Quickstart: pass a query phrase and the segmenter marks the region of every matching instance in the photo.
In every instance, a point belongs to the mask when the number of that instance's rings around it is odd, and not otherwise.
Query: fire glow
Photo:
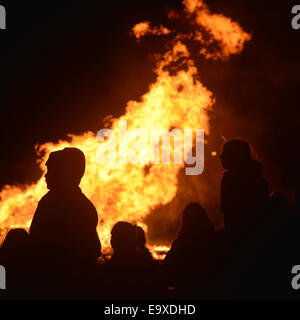
[[[162,54],[156,56],[155,72],[157,76],[156,81],[149,86],[148,92],[141,97],[140,102],[134,101],[129,101],[126,106],[126,113],[118,119],[108,117],[105,126],[117,133],[119,121],[127,121],[127,143],[129,147],[134,145],[136,137],[133,133],[136,129],[144,129],[149,135],[151,130],[162,130],[166,128],[177,128],[181,130],[192,128],[200,128],[205,130],[205,136],[209,134],[209,117],[207,112],[212,109],[214,102],[212,93],[199,81],[198,72],[185,40],[192,40],[201,44],[200,55],[207,59],[215,59],[227,60],[231,54],[239,54],[243,49],[245,41],[251,40],[251,36],[242,30],[239,24],[220,14],[212,14],[207,6],[200,0],[183,0],[184,12],[180,14],[193,29],[188,35],[161,26],[152,28],[150,22],[142,22],[134,26],[132,31],[136,38],[140,40],[148,35],[166,37],[166,51]],[[98,142],[94,132],[87,132],[82,135],[70,135],[71,142],[61,141],[56,144],[50,142],[36,147],[39,165],[45,174],[46,169],[45,164],[50,152],[72,146],[81,149],[86,155],[86,171],[80,186],[82,190],[93,203],[97,209],[100,223],[98,229],[104,252],[110,248],[110,230],[116,222],[121,220],[140,224],[147,233],[148,226],[143,223],[145,217],[156,208],[170,203],[175,197],[178,186],[178,174],[185,164],[162,164],[128,163],[108,162],[100,165],[96,158],[99,148],[107,149],[107,141]],[[1,234],[2,239],[10,228],[20,227],[25,228],[29,227],[38,202],[47,191],[43,176],[36,184],[26,186],[22,188],[14,186],[5,186],[1,192],[0,212]],[[167,71],[171,64],[176,66],[176,73]],[[170,13],[169,18],[176,19],[176,14]],[[174,155],[174,149],[171,145],[170,155]],[[211,44],[215,44],[214,49],[210,50]]]
[[[173,154],[174,164],[183,164],[183,155],[185,164],[194,165],[196,166],[185,168],[185,175],[199,175],[203,172],[204,164],[204,130],[200,129],[196,129],[195,156],[193,156],[193,129],[184,129],[184,135],[182,135],[181,130],[176,128],[171,131],[165,129],[159,130],[151,130],[149,138],[148,131],[141,129],[132,129],[130,133],[131,139],[130,148],[128,148],[127,139],[127,122],[120,120],[118,133],[119,141],[116,138],[116,131],[107,128],[99,130],[95,139],[101,142],[106,141],[106,143],[98,148],[97,155],[97,159],[100,164],[105,164],[108,162],[112,164],[118,161],[122,164],[129,162],[132,164],[136,164],[140,163],[145,165],[154,164],[171,164],[171,138],[173,138]],[[160,147],[160,138],[162,138],[162,144]],[[104,140],[106,136],[109,140]],[[117,149],[117,144],[119,148]]]

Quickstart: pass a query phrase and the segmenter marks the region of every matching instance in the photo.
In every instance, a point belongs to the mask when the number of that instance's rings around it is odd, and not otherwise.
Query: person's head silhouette
[[[85,170],[85,158],[84,153],[80,150],[76,148],[65,148],[65,149],[50,153],[50,155],[46,163],[47,168],[47,172],[45,176],[47,186],[49,190],[56,189],[78,186],[84,174]]]
[[[251,151],[248,143],[244,141],[238,140],[233,140],[226,142],[223,147],[223,151],[221,155],[222,164],[224,168],[224,169],[229,170],[241,167],[246,163],[247,163],[252,160],[251,153]]]
[[[131,224],[127,222],[121,222],[123,221],[116,223],[112,229],[111,234],[111,244],[115,254],[119,255],[120,254],[124,254],[133,253],[135,249],[136,244],[136,240],[135,227]]]
[[[185,238],[194,238],[199,236],[205,238],[214,234],[214,229],[212,224],[207,216],[205,211],[203,207],[198,203],[194,202],[195,203],[189,203],[185,208],[183,212],[182,219],[182,224],[180,233],[178,237]]]
[[[16,229],[11,229],[7,234],[2,244],[1,249],[4,252],[11,252],[20,253],[25,250],[28,244],[28,238],[29,236],[27,232],[23,229],[18,228]]]
[[[138,248],[144,248],[146,243],[146,238],[145,233],[142,227],[138,226],[135,226],[136,236],[136,244]]]

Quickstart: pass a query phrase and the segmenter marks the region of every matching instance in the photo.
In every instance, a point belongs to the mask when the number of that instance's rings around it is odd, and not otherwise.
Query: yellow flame
[[[80,148],[86,155],[86,172],[80,185],[83,191],[96,207],[99,215],[99,235],[105,252],[109,249],[110,231],[115,222],[122,220],[138,223],[147,229],[146,224],[141,224],[146,216],[157,207],[171,202],[176,195],[178,180],[178,174],[184,165],[164,164],[151,165],[139,164],[106,163],[101,165],[96,160],[98,148],[106,149],[108,141],[98,142],[93,132],[87,132],[81,136],[70,134],[71,142],[61,141],[55,144],[51,142],[36,147],[39,158],[38,162],[41,168],[45,172],[45,164],[50,152],[70,146]],[[126,108],[126,113],[118,119],[110,118],[108,125],[118,134],[118,125],[120,120],[126,120],[128,125],[128,147],[133,149],[136,139],[132,134],[132,130],[141,128],[149,133],[154,129],[169,129],[175,127],[181,129],[205,129],[205,134],[209,135],[209,119],[207,111],[212,109],[214,101],[212,94],[198,79],[197,70],[186,45],[175,35],[168,50],[162,55],[157,56],[157,62],[155,69],[157,77],[155,82],[150,85],[147,93],[143,95],[140,101],[128,101]],[[47,191],[43,177],[35,184],[22,187],[5,186],[1,192],[0,215],[2,238],[7,230],[13,227],[21,227],[28,228],[39,200]],[[201,1],[184,0],[187,11],[197,13],[197,22],[202,24],[211,31],[211,36],[215,39],[222,41],[222,48],[219,53],[219,57],[226,58],[231,54],[238,53],[242,48],[243,41],[250,38],[235,22],[220,15],[212,15]],[[139,38],[148,33],[157,34],[164,34],[169,33],[168,29],[163,27],[151,29],[150,23],[145,22],[136,25],[133,29],[135,36]],[[175,74],[168,71],[168,67],[174,63],[179,65]],[[157,247],[156,251],[167,249],[169,247]],[[181,65],[183,59],[185,63],[184,69]]]
[[[154,245],[150,248],[150,252],[151,252],[154,259],[159,260],[163,260],[166,254],[170,249],[170,246],[160,246]]]
[[[206,4],[201,0],[184,0],[183,2],[188,13],[193,16],[196,24],[205,28],[210,34],[213,40],[219,42],[220,51],[209,52],[207,48],[203,47],[200,52],[208,58],[227,60],[231,54],[239,54],[243,49],[245,42],[251,40],[251,35],[247,33],[240,27],[238,23],[233,21],[229,18],[221,14],[212,14]],[[209,44],[210,41],[205,42],[200,34],[197,30],[193,38],[203,43]]]

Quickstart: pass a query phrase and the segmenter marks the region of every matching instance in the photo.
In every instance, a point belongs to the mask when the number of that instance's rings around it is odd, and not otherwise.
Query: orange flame
[[[124,220],[139,223],[147,232],[147,227],[143,222],[144,218],[156,207],[170,203],[177,193],[178,174],[184,165],[166,164],[151,165],[142,163],[136,164],[105,163],[100,165],[95,158],[100,147],[103,152],[107,147],[107,141],[97,142],[94,132],[88,132],[80,136],[70,135],[71,142],[61,141],[55,144],[51,142],[36,147],[39,158],[38,162],[41,168],[45,172],[45,164],[50,152],[70,146],[80,148],[86,155],[86,172],[80,185],[83,191],[96,207],[99,215],[99,234],[104,250],[107,251],[109,247],[110,231],[114,223],[120,220]],[[155,82],[150,85],[147,93],[143,95],[140,101],[128,101],[126,108],[126,113],[118,119],[110,117],[105,126],[109,125],[118,134],[118,124],[120,120],[126,120],[128,125],[127,132],[128,148],[134,148],[136,138],[131,134],[134,129],[141,128],[149,132],[154,129],[169,129],[175,127],[181,129],[205,129],[205,134],[209,135],[209,119],[207,111],[212,109],[214,101],[212,94],[198,79],[197,69],[187,47],[182,41],[185,35],[175,33],[168,50],[162,55],[158,55],[155,70],[157,77]],[[21,227],[28,228],[39,200],[47,191],[43,177],[35,184],[22,187],[5,186],[1,192],[0,215],[2,238],[7,230],[14,227]],[[198,26],[202,25],[210,31],[211,38],[220,42],[221,47],[216,57],[223,59],[242,50],[244,41],[249,40],[250,36],[242,30],[238,24],[223,16],[211,14],[202,1],[184,0],[185,9],[189,14],[196,13],[196,21]],[[166,27],[151,28],[149,21],[137,25],[132,29],[137,39],[149,33],[158,35],[171,33]],[[172,74],[167,70],[171,63],[178,65],[177,72]],[[186,19],[192,23],[192,15],[187,15]],[[183,60],[185,64],[184,68],[180,67]],[[195,30],[198,35],[201,30]],[[211,57],[207,51],[207,58]],[[158,247],[159,250],[167,247]]]
[[[251,39],[251,35],[243,31],[239,24],[226,17],[221,14],[212,14],[208,8],[203,2],[202,0],[183,0],[187,11],[191,14],[195,14],[195,21],[197,25],[202,26],[209,32],[216,41],[220,42],[220,52],[209,53],[206,48],[203,48],[200,53],[205,54],[207,58],[212,58],[216,59],[219,58],[223,60],[228,59],[230,55],[240,53],[243,49],[245,41],[249,41]]]
[[[148,34],[159,35],[165,35],[170,33],[171,31],[163,26],[155,27],[151,27],[151,26],[150,22],[147,21],[136,24],[132,29],[132,30],[136,38],[137,39],[138,39]]]

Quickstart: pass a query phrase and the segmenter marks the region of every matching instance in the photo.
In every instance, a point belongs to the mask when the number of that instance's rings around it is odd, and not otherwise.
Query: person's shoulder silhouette
[[[85,157],[83,152],[76,148],[65,148],[65,149],[51,153],[47,162],[46,161],[47,171],[45,178],[49,191],[40,201],[31,223],[29,235],[31,246],[41,255],[47,255],[48,258],[60,259],[64,260],[73,259],[78,263],[96,263],[96,259],[101,255],[101,246],[96,229],[98,222],[98,217],[96,209],[89,199],[84,195],[79,187],[80,182],[85,172]]]

